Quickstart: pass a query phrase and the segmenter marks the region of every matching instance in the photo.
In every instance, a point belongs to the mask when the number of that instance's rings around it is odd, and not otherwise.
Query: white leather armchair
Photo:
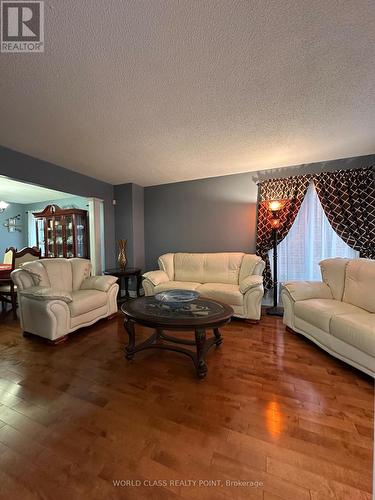
[[[11,273],[12,280],[17,285],[19,309],[21,326],[24,332],[37,335],[48,339],[54,342],[61,341],[70,333],[82,327],[88,326],[103,318],[113,315],[117,310],[117,295],[119,287],[115,276],[99,276],[91,277],[91,264],[89,260],[75,258],[71,259],[55,258],[57,259],[44,259],[23,264],[20,268]]]
[[[262,259],[255,255],[236,252],[226,253],[170,253],[162,255],[158,261],[160,270],[144,273],[143,287],[146,295],[153,295],[161,291],[177,289],[197,290],[202,296],[229,304],[234,310],[235,316],[257,321],[261,318],[261,303],[264,292],[262,275],[264,268],[264,263]]]

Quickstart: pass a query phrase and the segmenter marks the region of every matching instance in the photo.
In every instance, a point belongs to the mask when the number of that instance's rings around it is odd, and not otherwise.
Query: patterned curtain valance
[[[310,182],[314,182],[319,198],[325,213],[331,225],[336,232],[349,246],[358,251],[362,257],[375,259],[375,188],[373,167],[356,169],[342,170],[297,176],[279,179],[271,179],[259,183],[258,224],[256,250],[266,263],[264,278],[266,290],[273,286],[269,263],[268,253],[272,246],[272,229],[269,212],[262,202],[266,200],[279,199],[289,199],[288,203],[280,213],[281,226],[278,232],[278,242],[282,241],[286,236],[291,228],[299,210]]]

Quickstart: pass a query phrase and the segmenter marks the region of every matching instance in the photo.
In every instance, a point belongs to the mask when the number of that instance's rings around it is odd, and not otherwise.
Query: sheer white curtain
[[[333,257],[357,258],[360,254],[348,246],[335,232],[330,225],[319,200],[313,182],[311,182],[299,212],[291,229],[287,236],[278,246],[278,281],[283,282],[291,280],[321,280],[319,262],[323,259]],[[273,250],[269,253],[272,270]]]

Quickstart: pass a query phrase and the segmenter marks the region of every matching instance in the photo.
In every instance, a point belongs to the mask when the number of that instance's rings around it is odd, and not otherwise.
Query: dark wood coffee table
[[[157,301],[153,296],[139,298],[125,303],[120,307],[125,316],[124,324],[129,336],[129,342],[125,350],[126,359],[132,360],[135,354],[146,349],[162,349],[181,353],[190,357],[195,365],[198,378],[203,378],[207,375],[206,354],[213,345],[219,346],[223,341],[219,329],[222,325],[229,323],[234,312],[230,306],[210,299],[200,298],[179,307],[171,306]],[[135,323],[155,329],[154,333],[145,341],[137,345],[135,343]],[[194,340],[178,338],[176,334],[172,335],[165,334],[164,330],[189,331],[194,331]],[[209,328],[213,330],[213,336],[206,339],[206,332]],[[177,345],[194,346],[196,349],[188,349]]]

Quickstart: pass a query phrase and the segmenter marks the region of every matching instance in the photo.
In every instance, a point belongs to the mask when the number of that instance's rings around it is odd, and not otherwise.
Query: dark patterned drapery
[[[282,179],[271,179],[259,183],[258,208],[258,219],[256,252],[266,263],[264,274],[264,285],[266,290],[270,289],[273,285],[268,254],[269,250],[273,247],[271,219],[271,214],[263,202],[267,200],[287,199],[289,203],[279,212],[280,224],[278,231],[278,242],[282,241],[287,235],[293,224],[302,203],[310,182],[313,181],[324,211],[334,231],[352,248],[360,252],[360,257],[375,259],[375,187],[373,167],[355,169],[341,170],[316,174],[296,176]]]
[[[258,219],[257,232],[256,253],[265,261],[266,265],[264,273],[264,285],[266,290],[270,289],[273,285],[268,254],[269,250],[273,247],[272,231],[272,227],[270,223],[271,214],[263,202],[266,200],[288,199],[286,206],[279,212],[279,216],[281,224],[278,230],[278,242],[282,241],[286,236],[291,228],[302,203],[312,177],[311,175],[303,175],[280,179],[271,179],[259,183],[258,206]]]
[[[358,169],[342,170],[331,172],[324,172],[314,175],[314,182],[318,196],[328,220],[335,231],[350,247],[360,252],[361,257],[375,259],[375,185],[372,167]]]

